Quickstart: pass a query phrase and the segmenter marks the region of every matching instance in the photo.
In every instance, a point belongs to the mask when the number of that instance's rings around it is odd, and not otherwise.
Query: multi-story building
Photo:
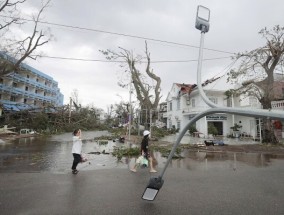
[[[0,102],[2,105],[4,110],[9,111],[17,111],[25,109],[40,108],[50,106],[56,106],[54,107],[62,106],[64,97],[59,88],[58,83],[51,77],[31,67],[26,64],[22,63],[19,70],[0,77]],[[0,58],[12,62],[16,61],[14,59],[0,52]]]
[[[174,83],[167,97],[167,128],[173,128],[182,129],[189,121],[191,119],[198,114],[210,108],[203,100],[199,93],[196,84],[184,84]],[[236,124],[240,126],[240,133],[250,136],[257,140],[260,137],[262,120],[251,117],[246,117],[238,115],[235,115],[224,113],[214,114],[202,118],[195,123],[196,129],[201,133],[206,136],[208,135],[208,126],[213,125],[217,130],[219,135],[223,135],[225,136],[234,134],[232,127]],[[255,97],[247,95],[227,97],[225,93],[228,90],[239,86],[234,86],[227,82],[227,76],[221,76],[223,77],[207,80],[202,84],[204,92],[209,99],[219,107],[236,107],[254,109],[261,109],[262,107],[259,101]],[[272,102],[272,109],[280,109],[284,110],[284,104],[283,100],[284,96],[284,82],[283,76],[275,75],[274,89],[277,94],[277,100]]]

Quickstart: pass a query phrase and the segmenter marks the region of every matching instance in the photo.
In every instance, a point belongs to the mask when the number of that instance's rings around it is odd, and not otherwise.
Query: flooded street
[[[0,172],[42,172],[46,171],[56,173],[69,173],[73,159],[71,152],[72,146],[72,137],[71,133],[65,133],[60,135],[55,135],[48,137],[35,137],[10,140],[0,144]],[[178,159],[174,160],[170,163],[169,168],[181,168],[187,170],[196,170],[200,171],[213,170],[231,170],[246,169],[246,167],[266,168],[276,163],[282,163],[284,168],[284,156],[272,154],[262,153],[216,152],[193,151],[189,149],[185,149],[182,153],[183,159]],[[125,144],[109,141],[105,146],[94,140],[95,137],[109,134],[105,131],[95,132],[84,132],[83,148],[83,152],[88,161],[79,165],[77,169],[84,171],[99,169],[121,168],[128,169],[134,165],[136,158],[128,158],[124,157],[119,162],[116,157],[112,156],[113,148],[122,146]],[[160,152],[155,151],[153,156],[157,159],[157,164],[156,168],[163,168],[166,158],[162,157]]]
[[[72,147],[72,133],[63,133],[65,134],[55,135],[48,137],[33,137],[10,140],[0,144],[0,172],[37,172],[48,171],[62,173],[69,171],[74,158],[71,153]],[[93,139],[102,135],[107,135],[107,132],[101,131],[103,132],[84,132],[84,137],[82,150],[88,160],[90,161],[80,165],[81,169],[83,168],[88,169],[88,165],[93,169],[104,167],[105,168],[111,168],[119,166],[117,159],[110,154],[102,154],[98,155],[94,154],[88,154],[88,153],[105,151],[107,153],[111,152],[115,143],[111,141],[106,145],[101,145]]]
[[[159,151],[153,152],[156,161],[158,173],[149,173],[148,169],[140,169],[135,173],[128,170],[134,165],[136,158],[123,157],[121,161],[110,154],[114,146],[118,147],[126,145],[110,141],[105,145],[93,140],[94,138],[103,135],[107,135],[107,132],[84,132],[83,151],[89,160],[84,163],[78,165],[79,174],[75,175],[71,174],[71,168],[73,157],[71,153],[72,143],[72,134],[68,133],[46,137],[18,139],[0,144],[0,181],[1,187],[0,198],[1,214],[176,214],[275,214],[283,214],[284,210],[283,200],[284,196],[284,153],[254,152],[256,153],[225,151],[220,151],[220,147],[216,146],[215,151],[209,151],[204,148],[194,148],[184,149],[181,154],[184,158],[172,160],[164,176],[165,182],[154,203],[141,200],[141,196],[150,178],[161,173],[166,161]],[[182,145],[186,144],[184,139]]]

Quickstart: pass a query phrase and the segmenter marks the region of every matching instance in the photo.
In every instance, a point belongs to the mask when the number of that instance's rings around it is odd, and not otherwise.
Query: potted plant
[[[229,128],[233,130],[233,137],[234,137],[238,138],[240,135],[240,130],[238,130],[242,128],[242,125],[240,125],[236,123],[235,122],[234,126],[233,126]]]

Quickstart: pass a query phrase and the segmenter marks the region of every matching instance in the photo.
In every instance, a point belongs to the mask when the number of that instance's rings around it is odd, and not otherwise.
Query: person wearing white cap
[[[150,171],[151,172],[157,172],[153,167],[153,160],[148,149],[149,147],[149,138],[150,132],[147,130],[146,129],[143,133],[143,138],[141,144],[141,155],[142,155],[149,161]],[[134,166],[131,170],[132,172],[136,172],[137,170],[138,165],[136,162]]]

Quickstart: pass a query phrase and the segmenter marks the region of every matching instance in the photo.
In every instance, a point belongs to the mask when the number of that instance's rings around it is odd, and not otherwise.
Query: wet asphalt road
[[[265,168],[257,168],[239,163],[236,169],[210,168],[202,170],[198,169],[189,170],[169,167],[164,176],[165,183],[154,202],[143,201],[141,197],[150,176],[146,169],[141,169],[136,173],[129,172],[127,168],[123,169],[103,169],[87,171],[81,171],[77,176],[70,173],[55,174],[50,172],[28,173],[0,173],[0,210],[2,215],[11,214],[122,214],[191,214],[251,214],[284,214],[284,160],[275,160],[272,165]]]

